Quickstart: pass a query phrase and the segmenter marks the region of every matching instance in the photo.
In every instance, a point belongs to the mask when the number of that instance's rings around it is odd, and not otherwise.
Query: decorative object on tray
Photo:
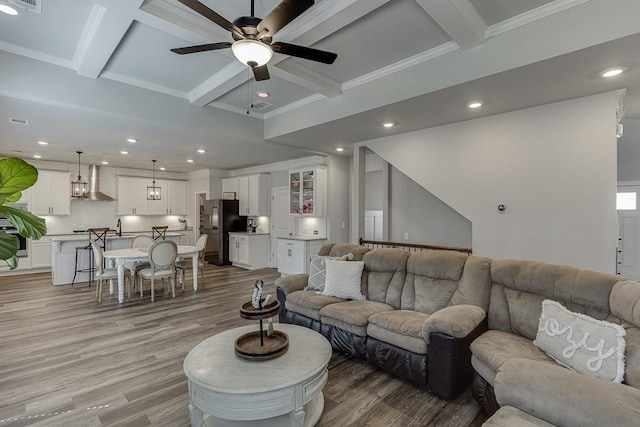
[[[271,318],[279,314],[280,310],[280,304],[278,300],[274,298],[272,294],[268,294],[265,298],[262,298],[263,282],[259,279],[255,284],[251,301],[244,303],[240,309],[240,313],[241,317],[249,320],[259,320],[260,330],[242,335],[235,340],[234,347],[235,353],[238,357],[249,360],[268,360],[276,358],[287,352],[289,342],[287,334],[273,329],[273,323]],[[263,321],[264,319],[268,319],[268,324],[265,331]]]

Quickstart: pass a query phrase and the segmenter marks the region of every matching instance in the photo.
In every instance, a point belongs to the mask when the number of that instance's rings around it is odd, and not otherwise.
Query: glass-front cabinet
[[[293,215],[325,216],[326,194],[326,186],[327,174],[325,166],[316,166],[299,170],[289,171],[289,212]]]

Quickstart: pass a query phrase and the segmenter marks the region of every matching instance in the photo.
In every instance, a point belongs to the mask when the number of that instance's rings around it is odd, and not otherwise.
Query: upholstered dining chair
[[[207,234],[202,234],[196,242],[195,246],[199,252],[198,257],[198,269],[201,276],[201,285],[204,289],[204,276],[205,254],[205,250],[207,242],[208,236]],[[184,273],[186,269],[192,269],[192,262],[189,258],[189,260],[181,260],[176,262],[176,267],[180,274],[180,278],[182,287],[182,290],[184,290]],[[193,272],[193,274],[198,274],[198,272]]]
[[[125,263],[124,267],[130,272],[131,281],[134,285],[135,290],[136,276],[142,269],[150,267],[150,263],[147,261],[137,261]],[[153,238],[147,235],[137,235],[133,237],[130,243],[130,248],[136,248],[144,250],[144,249],[148,250],[154,243]]]
[[[177,246],[175,242],[168,240],[158,240],[149,248],[149,259],[150,267],[140,270],[138,274],[140,291],[140,296],[143,297],[143,285],[145,279],[150,280],[151,284],[151,301],[154,302],[155,280],[158,279],[162,280],[169,278],[172,295],[175,299],[175,290],[176,272],[175,263],[177,255]]]
[[[97,283],[96,290],[96,295],[99,305],[102,301],[103,283],[108,280],[117,280],[118,276],[116,268],[104,268],[104,263],[103,250],[99,243],[93,240],[91,240],[91,246],[93,251],[96,268],[94,272],[94,276]],[[129,300],[131,295],[131,281],[129,281],[129,285],[127,288]],[[125,284],[126,282],[126,276],[125,278]]]

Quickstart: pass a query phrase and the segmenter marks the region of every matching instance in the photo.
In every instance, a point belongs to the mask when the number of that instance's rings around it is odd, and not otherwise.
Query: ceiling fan
[[[231,32],[234,42],[221,42],[171,49],[172,53],[185,54],[230,48],[238,60],[252,68],[256,80],[266,80],[270,78],[267,65],[274,52],[332,65],[338,54],[307,47],[281,42],[271,42],[274,35],[280,30],[300,15],[314,4],[314,0],[282,0],[265,18],[261,19],[254,16],[254,0],[251,0],[251,16],[241,16],[231,22],[215,12],[197,0],[177,0],[181,3],[223,28]]]

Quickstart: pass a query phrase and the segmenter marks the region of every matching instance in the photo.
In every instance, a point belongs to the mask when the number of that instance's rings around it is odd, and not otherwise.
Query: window
[[[637,210],[637,192],[617,192],[616,205],[617,210]]]

